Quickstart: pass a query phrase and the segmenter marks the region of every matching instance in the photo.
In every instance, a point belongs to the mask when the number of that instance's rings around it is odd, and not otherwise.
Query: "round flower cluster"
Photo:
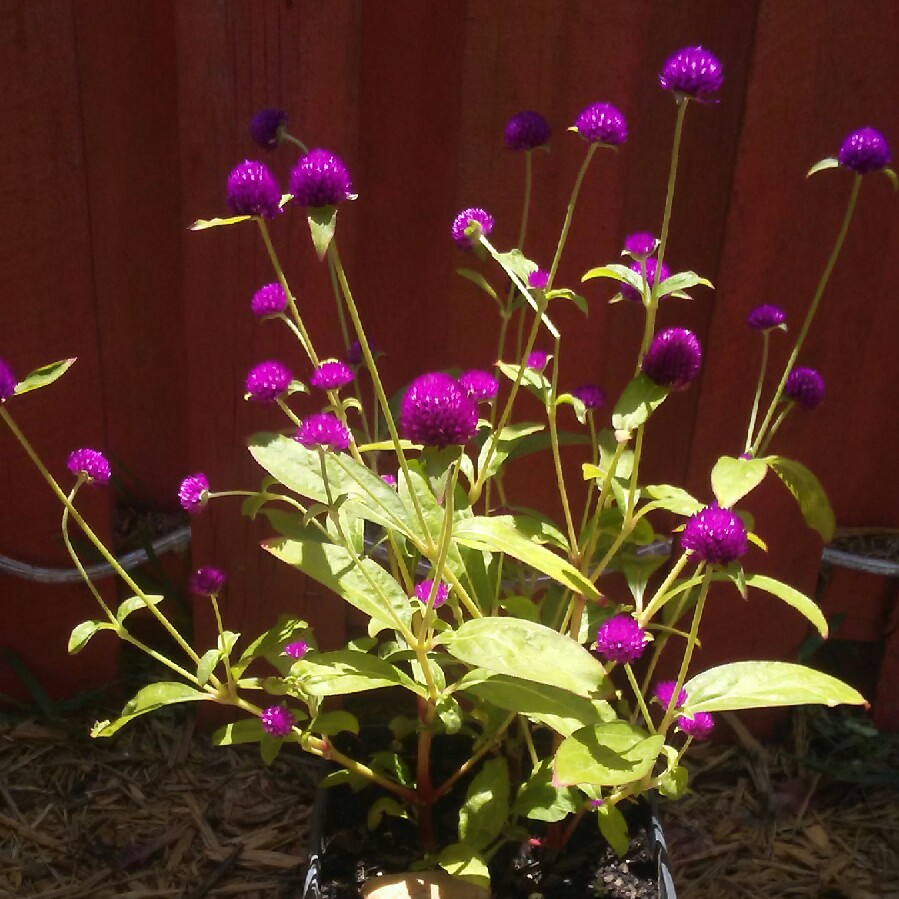
[[[528,288],[529,287],[536,290],[542,290],[547,287],[549,279],[549,274],[544,270],[538,268],[528,274],[527,281]]]
[[[201,567],[191,575],[189,583],[190,592],[194,595],[199,596],[210,596],[217,595],[223,586],[226,579],[224,572],[219,569],[212,567]]]
[[[480,236],[489,236],[495,224],[494,218],[484,209],[477,207],[472,207],[462,211],[454,218],[451,228],[452,238],[458,246],[468,249],[474,246],[478,241]],[[472,229],[475,233],[469,236],[466,232],[470,225],[476,226]]]
[[[840,165],[859,174],[864,174],[882,169],[890,164],[891,160],[889,147],[885,137],[882,133],[873,128],[865,127],[851,133],[844,140],[841,146],[837,157]]]
[[[288,368],[277,360],[270,360],[257,364],[247,375],[245,385],[245,393],[247,398],[257,402],[272,403],[285,392],[293,379],[292,374]]]
[[[589,384],[584,384],[572,390],[571,394],[582,402],[587,410],[602,408],[606,403],[606,395],[604,390],[597,385]]]
[[[746,529],[741,519],[732,511],[713,504],[694,514],[688,521],[681,536],[681,545],[698,561],[725,565],[743,556],[748,551],[748,541]]]
[[[82,448],[74,451],[67,457],[67,468],[74,476],[83,478],[87,484],[105,484],[110,480],[111,474],[109,462],[101,452],[88,448]]]
[[[308,651],[308,644],[304,641],[295,641],[285,645],[283,651],[285,655],[296,660],[302,659]]]
[[[0,402],[3,402],[14,394],[18,383],[10,367],[2,360],[0,360]]]
[[[551,133],[549,124],[543,116],[533,110],[526,110],[516,114],[510,119],[505,128],[504,137],[507,148],[514,150],[531,150],[544,145],[548,142]]]
[[[652,258],[646,258],[644,262],[636,260],[630,264],[629,268],[642,277],[643,266],[645,266],[646,280],[650,289],[654,288],[657,278],[661,284],[669,277],[670,271],[667,265],[663,262],[659,268],[656,260]],[[642,301],[642,294],[629,283],[621,282],[620,292],[624,298],[633,301]]]
[[[261,714],[260,718],[263,730],[270,735],[282,737],[288,735],[291,731],[295,723],[294,715],[287,709],[281,706],[274,706],[266,708]]]
[[[677,725],[679,730],[696,740],[703,740],[709,737],[714,727],[714,720],[712,714],[705,712],[697,712],[692,716],[683,715],[677,719]]]
[[[586,107],[577,117],[574,127],[581,136],[589,142],[615,146],[622,144],[626,141],[628,132],[626,120],[620,111],[611,104],[599,102]]]
[[[427,604],[434,587],[434,583],[433,579],[426,579],[415,586],[414,593],[417,599],[423,604]],[[437,586],[433,607],[438,608],[446,602],[450,590],[446,584],[441,582]]]
[[[656,699],[662,707],[666,709],[670,706],[676,684],[673,680],[658,682],[653,691]],[[678,694],[677,700],[674,705],[675,708],[680,708],[687,702],[687,694],[685,690],[681,689]]]
[[[546,351],[540,350],[533,350],[528,356],[526,360],[526,367],[535,370],[542,371],[546,365],[549,357],[549,355]]]
[[[314,208],[336,205],[352,196],[352,188],[350,176],[346,166],[338,156],[325,149],[313,149],[300,158],[290,175],[289,184],[290,191],[297,203],[303,206]]]
[[[691,331],[680,328],[671,328],[656,334],[642,362],[642,371],[658,385],[677,390],[683,389],[695,379],[699,372],[702,356],[698,339]]]
[[[394,474],[386,473],[381,476],[381,480],[388,486],[393,487],[397,486],[397,480]]]
[[[638,261],[644,259],[654,253],[658,243],[657,239],[651,233],[645,232],[639,232],[626,236],[624,243],[624,251],[629,255]]]
[[[352,382],[354,376],[352,370],[346,363],[332,360],[322,363],[313,373],[310,379],[311,386],[324,390],[338,389]]]
[[[659,75],[659,82],[662,88],[683,96],[701,100],[711,100],[720,89],[723,82],[723,66],[715,56],[701,47],[702,46],[682,48],[666,60]]]
[[[191,514],[196,514],[207,504],[209,497],[209,485],[207,477],[202,472],[186,477],[182,482],[178,490],[179,501],[183,509]]]
[[[440,447],[465,444],[473,437],[477,428],[478,414],[476,402],[457,380],[442,372],[432,372],[419,376],[409,386],[401,402],[400,429],[402,436],[417,444]]]
[[[264,150],[275,150],[280,140],[280,133],[287,124],[287,113],[283,110],[274,108],[259,110],[252,118],[250,124],[250,132],[252,140]]]
[[[306,417],[297,429],[293,439],[308,449],[313,449],[320,447],[336,451],[344,451],[349,447],[350,434],[345,425],[335,416],[329,413],[315,413]]]
[[[460,374],[459,383],[471,398],[478,402],[489,401],[497,395],[499,388],[499,384],[496,378],[487,371],[479,370],[470,370]]]
[[[620,614],[612,617],[599,627],[596,638],[595,649],[600,656],[609,661],[624,663],[631,662],[637,659],[642,655],[646,641],[646,633],[632,616],[625,614]]]
[[[784,387],[784,395],[802,408],[809,411],[815,409],[821,405],[824,399],[825,391],[825,384],[823,378],[815,369],[800,367],[791,370]]]
[[[747,325],[751,328],[755,330],[765,331],[780,327],[785,323],[786,316],[783,310],[776,306],[771,304],[763,304],[750,311],[747,317]]]
[[[251,300],[251,310],[254,315],[260,318],[283,313],[287,306],[287,296],[282,286],[278,283],[270,283],[257,290]]]
[[[254,216],[270,219],[280,214],[281,191],[273,175],[265,165],[256,161],[246,160],[233,169],[227,181],[227,195],[229,204],[234,212],[240,215]]]

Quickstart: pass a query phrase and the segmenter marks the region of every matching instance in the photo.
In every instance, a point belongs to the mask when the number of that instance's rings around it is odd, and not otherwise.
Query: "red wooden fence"
[[[101,446],[137,477],[148,503],[172,511],[177,483],[186,472],[205,470],[216,489],[259,483],[259,472],[241,446],[248,432],[273,425],[270,411],[241,402],[242,379],[253,362],[292,352],[284,333],[251,320],[248,297],[272,276],[254,228],[188,234],[191,220],[225,213],[223,181],[236,161],[262,153],[250,142],[246,123],[257,108],[275,105],[289,110],[292,131],[345,157],[361,199],[340,212],[341,251],[394,390],[425,367],[484,366],[493,361],[496,340],[478,292],[452,272],[462,262],[447,237],[448,221],[466,205],[485,205],[497,217],[496,243],[511,246],[517,230],[522,161],[502,148],[501,127],[521,108],[541,109],[553,125],[552,155],[537,159],[529,256],[548,262],[583,149],[565,129],[585,104],[605,98],[622,108],[632,135],[622,153],[600,153],[588,174],[561,276],[573,285],[587,268],[617,257],[623,234],[659,226],[674,114],[673,100],[656,86],[655,74],[666,55],[686,43],[703,43],[723,58],[727,79],[719,105],[689,109],[668,261],[711,277],[717,292],[666,304],[660,322],[694,328],[706,347],[702,382],[665,405],[652,423],[650,468],[659,479],[681,479],[706,498],[709,466],[718,453],[738,449],[759,347],[742,323],[753,304],[771,300],[800,320],[843,214],[848,179],[834,171],[805,182],[804,172],[853,128],[873,123],[899,144],[898,6],[890,0],[762,2],[516,2],[469,3],[170,0],[0,0],[5,137],[2,143],[0,353],[19,373],[48,360],[77,354],[79,364],[59,385],[8,406],[58,474],[75,445]],[[899,434],[894,408],[899,362],[892,343],[899,318],[890,274],[899,266],[896,202],[885,178],[866,182],[852,231],[802,360],[827,376],[828,400],[819,412],[795,416],[783,430],[780,449],[808,461],[828,488],[841,525],[899,526],[892,465]],[[230,569],[226,614],[234,630],[259,630],[288,608],[308,616],[325,644],[343,634],[344,614],[314,587],[253,547],[262,527],[241,520],[235,502],[216,504],[194,525],[193,561]],[[84,588],[37,586],[0,573],[1,644],[14,649],[51,694],[59,696],[116,679],[116,644],[100,637],[74,661],[64,655],[70,626],[94,612]],[[585,288],[592,307],[586,324],[573,307],[557,315],[567,336],[562,383],[600,382],[614,395],[623,385],[640,337],[636,311],[604,304],[609,292],[594,282]],[[0,553],[37,564],[66,565],[57,534],[59,509],[7,432],[0,435]],[[698,665],[747,656],[792,658],[806,630],[799,617],[757,594],[747,604],[724,592],[711,605]],[[813,591],[820,547],[778,485],[766,485],[754,509],[772,552],[760,563],[808,591]],[[321,353],[341,350],[325,272],[314,256],[301,215],[276,223],[275,240]],[[889,610],[879,607],[852,636],[890,647],[883,671],[895,671],[898,634],[883,632]],[[895,687],[881,691],[882,724],[899,727]],[[24,695],[10,668],[0,666],[0,693]],[[283,149],[267,160],[285,181],[294,155]],[[93,520],[108,519],[105,495],[92,495]],[[865,609],[879,600],[858,594],[851,603]],[[200,607],[197,628],[210,632]]]

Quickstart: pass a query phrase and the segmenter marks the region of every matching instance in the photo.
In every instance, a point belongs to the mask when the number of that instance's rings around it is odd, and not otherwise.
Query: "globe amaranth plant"
[[[0,414],[63,504],[63,538],[76,564],[82,566],[68,533],[73,520],[135,594],[114,610],[93,590],[104,615],[75,628],[69,649],[76,653],[99,631],[110,630],[166,665],[176,678],[141,689],[117,720],[97,723],[92,734],[108,738],[132,718],[173,702],[206,701],[235,706],[246,716],[216,733],[217,743],[258,742],[265,761],[293,745],[340,766],[327,780],[372,785],[375,816],[398,815],[417,821],[423,862],[478,883],[487,881],[489,860],[504,842],[525,839],[534,821],[547,828],[545,842],[556,851],[583,816],[595,817],[612,846],[622,852],[627,840],[622,806],[652,789],[675,798],[687,788],[683,752],[711,732],[716,711],[806,703],[863,703],[859,693],[829,676],[787,662],[738,662],[689,675],[710,585],[729,581],[744,598],[752,587],[788,603],[824,636],[828,626],[813,600],[788,585],[742,567],[751,543],[764,548],[741,504],[770,471],[795,493],[808,523],[828,541],[835,522],[819,483],[805,466],[768,450],[779,428],[796,407],[812,411],[825,398],[822,375],[796,363],[842,245],[863,180],[882,170],[894,181],[886,139],[870,127],[855,132],[811,173],[838,167],[850,176],[849,201],[832,252],[773,392],[765,399],[770,338],[785,330],[786,313],[769,303],[752,310],[747,324],[762,336],[762,362],[756,388],[747,387],[748,426],[745,444],[719,459],[710,472],[709,502],[673,485],[645,483],[640,476],[651,419],[659,406],[691,387],[701,371],[702,349],[698,337],[683,327],[656,329],[657,309],[711,283],[692,271],[670,271],[666,258],[685,115],[694,102],[713,103],[723,84],[722,65],[709,51],[686,47],[665,62],[658,81],[675,99],[674,138],[659,232],[625,236],[623,261],[593,267],[581,280],[612,279],[624,314],[642,306],[643,335],[631,379],[610,409],[598,384],[560,384],[561,333],[549,313],[563,299],[587,311],[584,296],[556,283],[584,176],[596,152],[627,152],[628,125],[617,107],[602,101],[584,108],[571,129],[586,147],[551,260],[532,260],[525,254],[534,155],[551,137],[547,120],[529,109],[511,118],[503,133],[506,148],[526,158],[524,199],[514,247],[497,249],[506,227],[481,207],[468,208],[448,220],[447,249],[473,260],[459,272],[497,304],[497,363],[460,374],[425,370],[391,403],[334,238],[340,205],[354,199],[349,169],[337,155],[291,136],[283,110],[264,110],[252,119],[252,138],[266,150],[302,149],[285,196],[263,162],[245,160],[227,178],[227,198],[235,216],[196,222],[194,230],[249,224],[259,230],[275,279],[257,290],[249,305],[257,319],[289,328],[298,343],[293,359],[260,361],[246,376],[245,396],[283,417],[271,432],[254,434],[248,446],[263,475],[259,490],[221,491],[200,472],[185,478],[177,495],[185,511],[199,515],[210,502],[242,495],[244,515],[265,517],[272,532],[261,550],[313,578],[368,617],[368,635],[338,650],[318,648],[308,623],[288,615],[251,641],[227,629],[217,602],[227,583],[225,571],[204,564],[190,581],[193,594],[211,601],[219,631],[215,647],[192,647],[167,618],[162,597],[147,595],[121,568],[75,507],[79,489],[108,481],[109,465],[97,450],[77,449],[67,461],[75,483],[66,491],[39,459],[9,413],[25,392],[55,381],[73,360],[41,368],[20,381],[0,362]],[[316,253],[330,269],[345,359],[320,357],[268,233],[292,215],[305,213]],[[359,719],[339,705],[340,696],[389,689],[410,697],[387,724],[403,749],[366,755],[348,751],[340,733],[359,731]],[[550,454],[557,484],[561,523],[518,507],[503,483],[507,469],[535,450]],[[127,617],[136,613],[155,615],[176,641],[181,655],[170,659],[132,635]],[[441,800],[460,803],[458,834],[441,843],[434,833],[432,809]],[[672,555],[651,551],[665,540],[653,530],[660,513],[679,518]],[[465,751],[449,773],[433,766],[447,735],[456,735]],[[563,442],[581,447],[583,480],[564,468],[560,451]],[[680,655],[674,680],[658,681],[657,662],[665,646]],[[631,595],[615,601],[605,593],[604,574],[623,572]],[[537,397],[542,420],[520,419],[521,392]],[[577,431],[561,433],[559,415],[573,409]]]

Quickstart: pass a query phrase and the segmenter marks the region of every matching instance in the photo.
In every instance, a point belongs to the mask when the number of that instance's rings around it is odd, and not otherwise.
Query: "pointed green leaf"
[[[899,177],[893,169],[889,167],[885,167],[880,170],[889,180],[894,191],[899,190]]]
[[[465,268],[460,268],[456,270],[459,275],[473,283],[493,299],[498,300],[496,292],[483,276],[478,272]]]
[[[584,315],[588,315],[589,311],[587,300],[581,295],[568,288],[551,289],[546,295],[546,299],[550,301],[557,298],[563,298],[573,303]]]
[[[787,584],[775,579],[757,574],[746,576],[745,580],[747,585],[767,592],[779,598],[797,610],[813,624],[821,636],[826,639],[828,635],[828,626],[825,618],[817,604],[809,597]]]
[[[649,736],[647,732],[627,722],[618,720],[595,727],[586,727],[566,738],[559,747],[555,759],[555,770],[556,782],[567,785],[584,784],[594,784],[602,786],[617,786],[637,781],[650,772],[664,744],[664,737],[660,735]]]
[[[210,694],[195,689],[184,683],[176,682],[159,682],[147,686],[141,690],[124,706],[121,717],[112,722],[106,721],[96,723],[91,731],[91,737],[110,737],[127,723],[137,717],[167,705],[193,701],[212,700]]]
[[[437,863],[441,868],[454,877],[479,887],[484,890],[488,890],[490,883],[489,870],[483,857],[470,846],[462,843],[456,843],[445,847],[437,858]]]
[[[673,513],[680,516],[689,517],[702,510],[704,505],[683,489],[664,484],[662,485],[650,485],[644,488],[646,494],[652,498],[653,506]]]
[[[262,657],[268,657],[277,667],[277,659],[283,659],[285,671],[294,661],[283,654],[284,646],[301,638],[307,636],[308,626],[306,621],[290,617],[282,616],[277,625],[259,636],[244,650],[237,662],[231,665],[236,677],[240,677],[253,660]]]
[[[695,286],[703,286],[714,289],[714,285],[708,280],[691,271],[687,271],[674,274],[662,281],[658,288],[658,296],[662,297],[671,294],[685,291]]]
[[[573,410],[578,421],[582,424],[586,424],[587,409],[583,401],[569,393],[561,393],[556,397],[555,406],[566,404],[572,406]]]
[[[359,723],[356,716],[345,710],[335,710],[317,715],[309,726],[309,730],[316,734],[331,735],[342,732],[359,733]]]
[[[683,711],[688,714],[756,708],[813,704],[832,706],[840,704],[865,705],[865,700],[855,689],[831,676],[797,664],[771,661],[745,661],[722,665],[704,672],[685,683],[688,699]]]
[[[314,247],[319,260],[323,260],[336,231],[337,206],[324,206],[322,207],[308,207],[307,212],[307,218]]]
[[[538,268],[537,264],[523,256],[519,250],[515,249],[505,253],[496,253],[492,247],[484,243],[490,253],[504,270],[535,312],[539,312],[537,304],[533,297],[531,290],[527,287],[526,282],[529,274]],[[559,338],[559,331],[546,314],[542,313],[541,318],[544,325],[554,338]]]
[[[764,460],[780,479],[797,500],[806,523],[819,534],[824,542],[828,543],[832,540],[836,526],[834,513],[824,490],[816,476],[801,463],[778,456],[771,456]]]
[[[88,620],[77,625],[71,633],[68,644],[68,652],[71,654],[77,654],[85,647],[94,634],[102,630],[115,630],[114,626],[110,623],[106,621],[94,620]]]
[[[265,733],[262,728],[260,718],[246,718],[226,725],[215,732],[211,738],[213,745],[224,746],[258,742],[262,739]]]
[[[244,215],[224,218],[216,218],[209,220],[196,220],[188,229],[192,231],[199,231],[217,227],[226,226],[245,221],[251,220],[254,216]]]
[[[812,166],[807,173],[807,178],[821,171],[839,167],[839,163],[837,159],[832,157],[828,157],[821,160]]]
[[[165,598],[161,595],[148,595],[144,597],[135,596],[125,600],[121,603],[116,612],[116,617],[120,624],[134,611],[156,605]]]
[[[580,801],[577,790],[571,787],[560,787],[553,784],[552,759],[543,759],[519,789],[511,810],[513,815],[520,815],[530,819],[550,822],[561,821],[580,807]]]
[[[459,812],[458,832],[460,841],[476,850],[484,849],[500,834],[508,816],[510,787],[507,763],[504,757],[487,759],[469,786],[465,800]]]
[[[291,670],[291,675],[300,681],[304,690],[314,696],[343,695],[384,687],[400,685],[420,695],[427,696],[427,690],[424,686],[417,684],[406,674],[388,662],[376,656],[349,650],[317,654],[313,658],[296,661]]]
[[[377,829],[385,815],[402,818],[408,818],[409,814],[406,808],[396,799],[390,796],[383,796],[375,800],[369,807],[366,819],[366,826],[369,831],[373,831]]]
[[[643,279],[640,273],[633,271],[630,267],[616,263],[606,266],[602,266],[591,269],[581,277],[582,282],[598,278],[606,278],[615,280],[629,285],[642,295]]]
[[[632,430],[645,422],[649,416],[667,397],[670,389],[655,384],[647,375],[641,373],[626,386],[615,407],[612,417],[612,423],[615,430],[625,432]]]
[[[759,485],[767,473],[768,465],[764,459],[747,459],[723,456],[716,462],[711,474],[711,486],[719,505],[723,508],[730,508]]]
[[[610,846],[619,858],[623,858],[627,854],[630,841],[628,826],[624,816],[615,805],[602,805],[597,808],[598,822],[600,831]]]
[[[521,378],[520,383],[525,387],[530,388],[541,401],[551,388],[550,383],[542,371],[526,365],[522,366],[499,361],[497,365],[498,369],[512,384],[517,380],[521,368]]]
[[[204,686],[208,681],[217,663],[222,657],[221,649],[214,648],[206,651],[201,658],[197,668],[197,676],[200,686]]]
[[[42,366],[32,371],[22,380],[17,383],[14,392],[16,396],[47,386],[61,377],[76,361],[76,356]]]

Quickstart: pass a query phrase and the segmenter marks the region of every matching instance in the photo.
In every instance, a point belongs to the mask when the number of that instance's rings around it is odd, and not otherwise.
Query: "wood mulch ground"
[[[27,718],[0,723],[0,897],[55,899],[89,897],[124,899],[230,897],[261,899],[299,896],[316,770],[301,755],[286,751],[269,767],[261,766],[255,746],[212,747],[207,736],[194,731],[189,718],[157,713],[140,719],[109,740],[91,741],[86,720],[50,724]],[[736,723],[738,742],[698,747],[690,761],[694,793],[662,809],[680,899],[811,897],[818,899],[899,898],[899,740],[874,736],[862,725],[825,718],[825,738],[802,717],[790,740],[778,748],[760,746]],[[852,784],[833,779],[835,775],[852,777]]]

